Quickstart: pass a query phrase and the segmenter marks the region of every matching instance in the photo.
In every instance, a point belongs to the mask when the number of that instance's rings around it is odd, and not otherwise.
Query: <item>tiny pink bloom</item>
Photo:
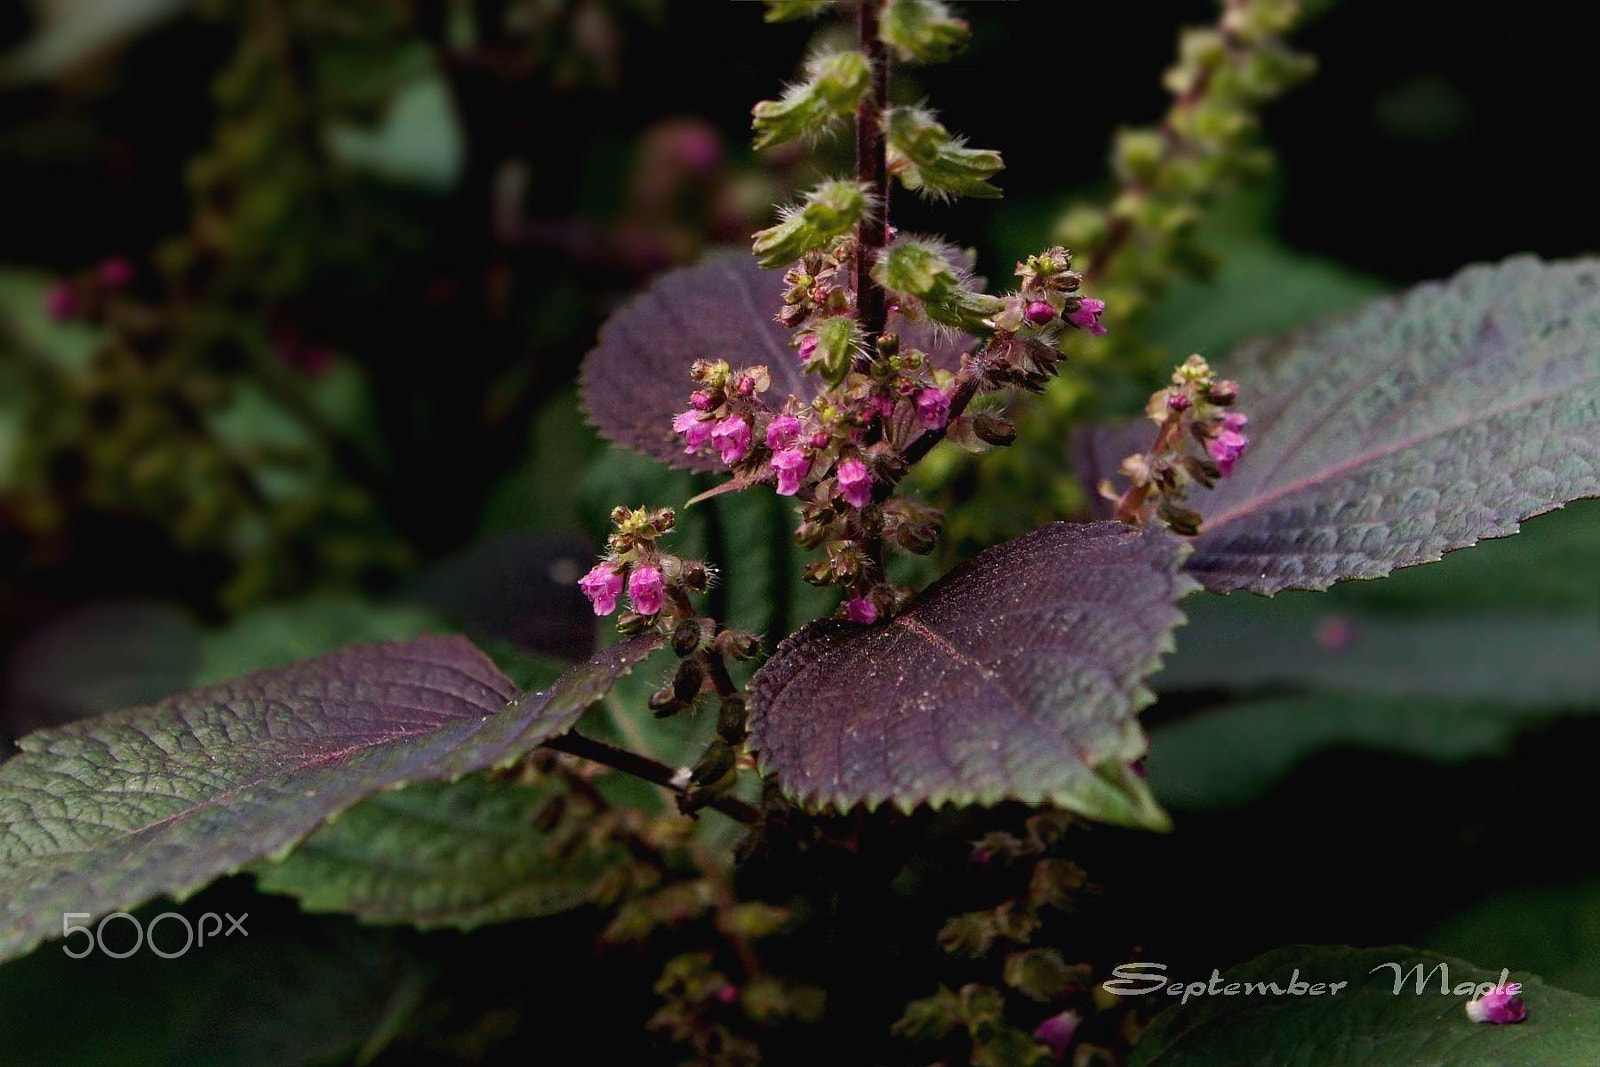
[[[736,1002],[739,997],[739,992],[736,986],[729,984],[725,984],[718,989],[715,995],[717,1000],[724,1005],[730,1005]]]
[[[824,448],[828,445],[829,441],[828,435],[820,430],[811,434],[808,440],[809,446],[814,449],[820,449]]]
[[[919,420],[924,427],[936,429],[943,427],[948,423],[950,414],[950,398],[944,391],[936,388],[924,388],[917,393],[915,403]]]
[[[798,440],[803,428],[801,421],[795,416],[781,413],[769,422],[766,432],[766,445],[775,452],[792,447]]]
[[[119,289],[125,287],[132,281],[134,274],[134,268],[130,261],[120,256],[112,256],[102,262],[99,268],[99,276],[102,283],[111,289]]]
[[[1207,440],[1206,447],[1208,453],[1216,465],[1220,474],[1225,477],[1230,475],[1235,463],[1243,454],[1250,440],[1235,427],[1244,425],[1245,417],[1241,415],[1236,416],[1231,413],[1224,417],[1224,429],[1216,436]]]
[[[1129,764],[1130,770],[1137,776],[1142,778],[1147,777],[1148,773],[1144,763],[1144,758],[1140,758]]]
[[[608,615],[616,610],[617,600],[623,589],[623,580],[621,575],[612,564],[603,562],[593,568],[579,580],[580,588],[585,596],[592,602],[594,613],[600,616]]]
[[[1355,637],[1355,629],[1350,619],[1343,615],[1331,615],[1319,622],[1314,633],[1314,639],[1317,646],[1325,651],[1334,652],[1341,652],[1349,648]]]
[[[1034,325],[1043,325],[1048,323],[1056,317],[1056,311],[1050,304],[1044,301],[1033,301],[1027,305],[1024,313],[1027,320]]]
[[[1241,413],[1233,412],[1228,412],[1223,415],[1222,419],[1224,427],[1227,431],[1239,432],[1249,421],[1247,416]]]
[[[685,439],[685,454],[694,454],[709,440],[713,432],[714,420],[702,417],[698,411],[689,410],[675,416],[672,425],[674,431],[683,435]]]
[[[730,465],[736,463],[745,457],[749,451],[751,440],[751,426],[745,419],[735,416],[731,416],[716,423],[710,434],[710,440],[719,453],[723,463]]]
[[[48,315],[53,321],[64,322],[74,317],[79,310],[76,292],[71,286],[61,283],[51,287],[45,297],[45,308]]]
[[[1072,325],[1083,328],[1088,328],[1094,335],[1104,335],[1107,331],[1099,320],[1105,308],[1105,301],[1087,296],[1081,300],[1079,308],[1063,316]]]
[[[1179,392],[1174,392],[1168,396],[1167,405],[1169,411],[1180,413],[1187,410],[1191,407],[1191,400],[1186,394]]]
[[[799,357],[803,365],[809,363],[819,343],[818,335],[813,333],[805,336],[801,339],[798,349]]]
[[[841,493],[849,504],[855,507],[865,507],[871,502],[873,477],[866,465],[858,459],[846,459],[837,466],[837,481]]]
[[[735,385],[735,391],[738,396],[745,397],[751,397],[756,391],[756,383],[754,378],[749,375],[742,375],[737,378]]]
[[[1494,990],[1466,1003],[1466,1012],[1470,1020],[1475,1023],[1506,1024],[1523,1022],[1527,1015],[1527,1008],[1519,995],[1520,985],[1512,983]]]
[[[1072,1041],[1081,1019],[1076,1013],[1068,1010],[1048,1018],[1038,1025],[1032,1034],[1035,1040],[1047,1046],[1055,1059],[1062,1060]]]
[[[804,478],[810,471],[811,461],[802,450],[790,448],[776,452],[771,459],[771,466],[777,476],[776,494],[783,496],[792,496],[797,493]]]
[[[845,615],[849,622],[865,625],[870,625],[878,619],[878,610],[876,606],[871,600],[861,597],[853,597],[845,603]]]
[[[664,597],[664,586],[660,570],[654,566],[646,564],[633,567],[628,582],[628,593],[634,611],[641,615],[655,615],[662,609]]]
[[[702,390],[697,390],[690,395],[690,403],[692,408],[698,411],[709,411],[713,406],[711,394]]]

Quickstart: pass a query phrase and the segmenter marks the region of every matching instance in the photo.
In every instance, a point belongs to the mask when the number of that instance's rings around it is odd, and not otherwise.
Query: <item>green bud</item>
[[[938,246],[913,239],[900,239],[882,252],[872,271],[874,280],[891,292],[920,301],[928,318],[942,324],[969,330],[984,331],[988,329],[985,320],[1002,310],[1003,303],[999,298],[968,288]]]
[[[765,0],[768,9],[763,20],[770,23],[776,23],[816,18],[832,7],[837,0]]]
[[[850,116],[871,84],[872,74],[870,61],[862,52],[848,51],[821,54],[807,63],[802,80],[788,87],[778,101],[761,101],[753,107],[752,127],[757,134],[753,147],[759,150],[777,144],[820,133],[833,123]]]
[[[965,46],[970,37],[970,30],[965,20],[955,17],[941,0],[890,0],[880,22],[880,39],[892,48],[901,62],[928,63],[948,61]]]
[[[856,354],[862,350],[863,344],[859,324],[850,316],[835,316],[823,320],[814,332],[818,340],[809,367],[818,371],[830,382],[837,384],[848,374]]]
[[[998,198],[1002,192],[987,180],[1004,168],[999,152],[966,148],[962,139],[954,136],[924,108],[900,107],[889,111],[885,124],[889,167],[907,189],[918,190],[933,198],[946,199],[955,196]]]
[[[691,772],[691,780],[697,787],[718,783],[734,769],[737,757],[734,747],[719,738],[710,743]]]
[[[769,269],[784,266],[811,251],[822,249],[830,242],[852,230],[865,214],[868,202],[864,189],[854,181],[830,180],[821,184],[808,195],[802,204],[785,210],[779,224],[754,233],[752,249],[762,267]]]

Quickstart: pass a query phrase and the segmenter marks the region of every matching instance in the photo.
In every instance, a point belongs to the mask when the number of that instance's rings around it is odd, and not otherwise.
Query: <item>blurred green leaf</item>
[[[1564,987],[1592,996],[1600,996],[1600,878],[1593,877],[1558,884],[1502,890],[1450,916],[1430,930],[1421,940],[1443,951],[1479,959],[1515,961]]]

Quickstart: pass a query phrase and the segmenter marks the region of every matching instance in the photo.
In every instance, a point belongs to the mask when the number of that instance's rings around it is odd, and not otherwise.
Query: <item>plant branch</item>
[[[887,243],[889,211],[889,184],[882,118],[888,99],[889,56],[887,48],[879,37],[880,0],[860,0],[857,7],[858,47],[869,59],[872,69],[872,86],[858,103],[856,115],[856,179],[869,191],[873,208],[858,225],[855,282],[857,298],[857,320],[864,334],[866,359],[870,360],[887,318],[886,294],[870,275],[877,254]]]
[[[681,797],[687,795],[688,789],[678,783],[679,770],[652,758],[581,734],[574,730],[545,741],[542,746],[606,766],[659,786]],[[761,814],[754,806],[736,797],[722,793],[710,799],[706,805],[743,824],[754,825],[761,821]]]

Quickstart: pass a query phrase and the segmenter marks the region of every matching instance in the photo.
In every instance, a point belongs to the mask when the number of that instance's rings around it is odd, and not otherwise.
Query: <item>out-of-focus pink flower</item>
[[[798,354],[802,364],[809,364],[819,343],[818,335],[812,333],[804,336],[801,340],[798,347]]]
[[[716,423],[710,434],[711,443],[718,451],[723,464],[731,465],[740,461],[748,454],[751,441],[751,430],[749,422],[739,416],[731,416]]]
[[[59,283],[49,289],[45,298],[45,310],[49,317],[55,322],[64,322],[74,317],[79,312],[79,301],[75,290],[69,284]]]
[[[1035,1040],[1047,1046],[1055,1059],[1062,1060],[1071,1043],[1081,1019],[1075,1012],[1068,1010],[1047,1018],[1036,1027],[1032,1034]]]
[[[654,566],[645,564],[636,566],[631,571],[628,582],[628,591],[631,604],[635,612],[641,615],[655,615],[662,609],[664,598],[664,584],[660,570]]]
[[[857,459],[846,459],[837,466],[837,482],[841,493],[849,504],[855,507],[865,507],[870,503],[872,495],[872,474],[864,463]]]
[[[1108,331],[1100,322],[1100,317],[1106,307],[1104,301],[1096,298],[1086,297],[1081,299],[1078,309],[1067,313],[1063,317],[1066,321],[1075,326],[1089,329],[1094,335],[1103,335]]]
[[[848,621],[868,626],[878,620],[878,609],[872,600],[862,597],[855,597],[845,602],[845,614]]]
[[[1466,1012],[1470,1020],[1476,1023],[1505,1024],[1522,1022],[1527,1017],[1527,1008],[1519,995],[1521,986],[1513,982],[1466,1003]]]
[[[132,282],[134,274],[134,267],[128,259],[120,256],[113,256],[104,260],[99,267],[99,276],[102,284],[113,289],[121,289]]]
[[[950,396],[942,390],[930,387],[920,390],[916,395],[915,404],[919,421],[924,427],[932,429],[944,427],[949,422],[950,408]]]
[[[770,464],[777,476],[776,493],[783,496],[792,496],[797,493],[805,476],[810,471],[811,461],[802,450],[792,448],[777,451],[773,456]]]
[[[623,578],[612,564],[603,562],[594,567],[579,580],[580,590],[592,602],[594,613],[600,616],[608,615],[617,609],[617,600],[623,589]]]
[[[775,452],[792,447],[798,440],[803,428],[801,421],[795,416],[781,413],[769,422],[766,432],[767,447]]]
[[[710,439],[716,420],[703,417],[698,411],[688,410],[675,416],[672,425],[674,431],[685,436],[685,454],[694,454]]]

